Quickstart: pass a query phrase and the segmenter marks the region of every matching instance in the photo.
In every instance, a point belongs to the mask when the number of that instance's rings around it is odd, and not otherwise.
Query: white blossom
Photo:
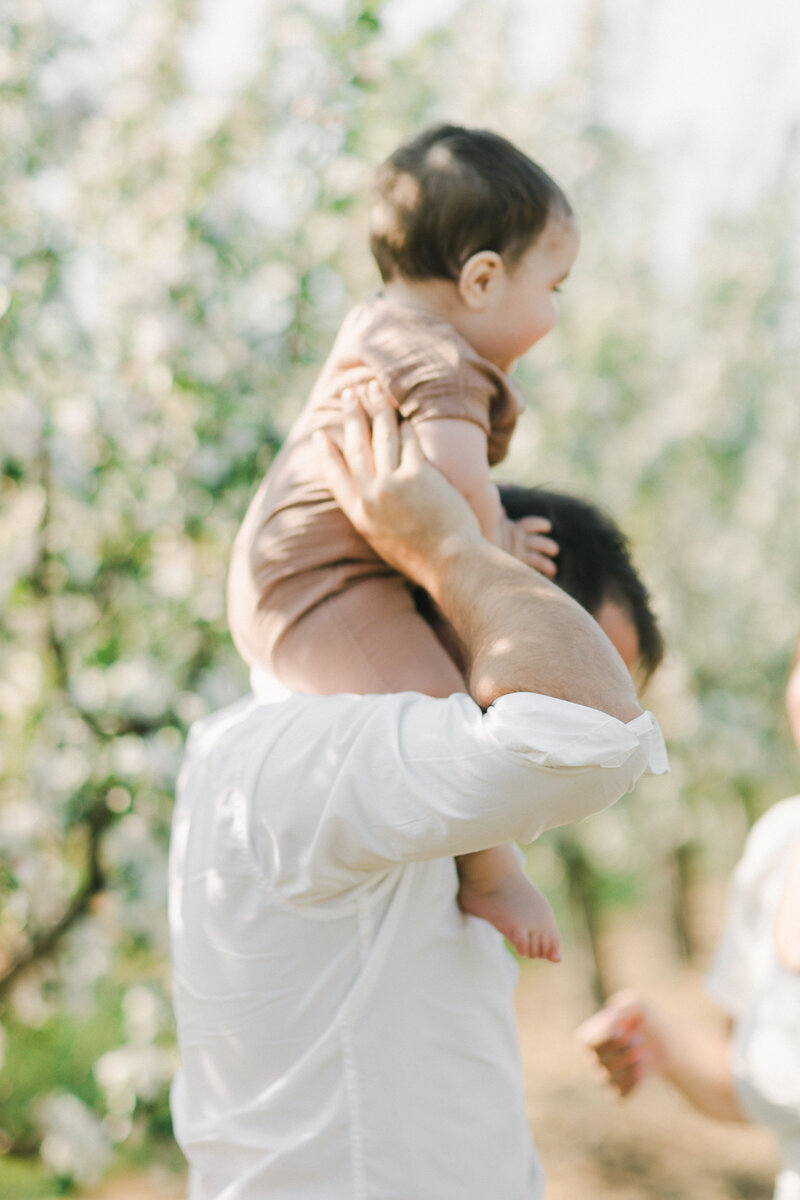
[[[111,1150],[109,1138],[100,1120],[76,1095],[64,1092],[53,1092],[42,1101],[38,1108],[38,1117],[43,1134],[41,1153],[44,1162],[57,1174],[84,1185],[90,1185],[97,1182],[111,1161]]]

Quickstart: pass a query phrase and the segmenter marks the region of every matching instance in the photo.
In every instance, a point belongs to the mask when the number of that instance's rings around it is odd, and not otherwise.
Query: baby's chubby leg
[[[483,918],[493,925],[510,941],[520,955],[532,958],[544,958],[554,962],[560,961],[560,940],[555,918],[549,903],[543,895],[527,878],[522,870],[514,846],[505,845],[460,856],[456,859],[460,878],[459,903],[464,912]]]
[[[321,695],[346,692],[369,694],[415,691],[441,698],[465,690],[462,675],[426,620],[417,612],[409,585],[398,575],[357,580],[313,608],[289,629],[274,650],[270,667],[289,689]]]

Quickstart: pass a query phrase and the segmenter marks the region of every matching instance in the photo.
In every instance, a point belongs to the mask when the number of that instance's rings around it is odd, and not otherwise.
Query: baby
[[[417,607],[408,582],[384,564],[355,532],[325,487],[313,438],[319,429],[340,440],[344,393],[354,388],[369,407],[370,397],[388,392],[402,419],[412,421],[424,453],[467,498],[486,537],[552,578],[557,550],[547,519],[528,516],[512,522],[505,514],[488,469],[503,459],[523,404],[508,374],[516,360],[551,330],[557,318],[557,292],[575,260],[580,238],[567,198],[549,175],[506,140],[491,132],[444,125],[427,131],[401,147],[378,169],[370,204],[371,248],[384,282],[381,289],[356,306],[345,320],[308,401],[253,500],[235,542],[229,575],[228,612],[233,639],[247,663],[267,669],[293,690],[322,694],[416,691],[442,697],[465,689],[462,672]],[[490,920],[524,956],[559,959],[558,934],[549,904],[522,872],[514,848],[506,845],[458,859],[462,909]]]

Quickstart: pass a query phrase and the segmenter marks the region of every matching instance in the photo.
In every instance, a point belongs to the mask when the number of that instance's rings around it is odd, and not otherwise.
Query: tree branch
[[[24,971],[32,964],[53,952],[64,935],[88,910],[92,900],[104,888],[104,878],[99,859],[99,849],[102,833],[115,817],[104,804],[99,804],[92,810],[88,821],[89,837],[87,851],[87,868],[84,882],[72,897],[69,904],[58,920],[49,928],[35,932],[27,944],[0,972],[0,1001],[5,996]]]

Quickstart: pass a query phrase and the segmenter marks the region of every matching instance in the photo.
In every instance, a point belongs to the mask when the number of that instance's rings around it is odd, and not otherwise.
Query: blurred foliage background
[[[173,786],[188,723],[243,692],[248,679],[227,635],[222,596],[229,547],[250,495],[301,404],[348,305],[378,282],[366,245],[363,200],[373,166],[421,124],[443,118],[500,129],[540,161],[564,184],[582,223],[583,246],[556,332],[517,369],[530,405],[501,478],[569,487],[606,507],[627,530],[669,639],[670,658],[647,698],[667,732],[674,772],[578,831],[545,840],[531,852],[532,870],[588,949],[606,903],[662,904],[675,924],[677,949],[692,953],[691,879],[731,867],[752,818],[792,788],[797,770],[781,707],[787,662],[797,630],[800,575],[795,523],[800,495],[798,248],[800,149],[797,121],[782,128],[780,149],[743,206],[703,215],[680,262],[665,245],[662,217],[671,177],[659,155],[615,124],[613,72],[621,52],[613,0],[574,4],[572,49],[559,72],[534,80],[519,52],[536,41],[536,5],[451,2],[437,27],[406,35],[397,3],[281,2],[0,0],[0,722],[0,1192],[35,1197],[93,1182],[115,1161],[174,1161],[166,1094],[175,1063],[166,939],[166,856]],[[601,993],[614,969],[587,954],[587,984]]]

